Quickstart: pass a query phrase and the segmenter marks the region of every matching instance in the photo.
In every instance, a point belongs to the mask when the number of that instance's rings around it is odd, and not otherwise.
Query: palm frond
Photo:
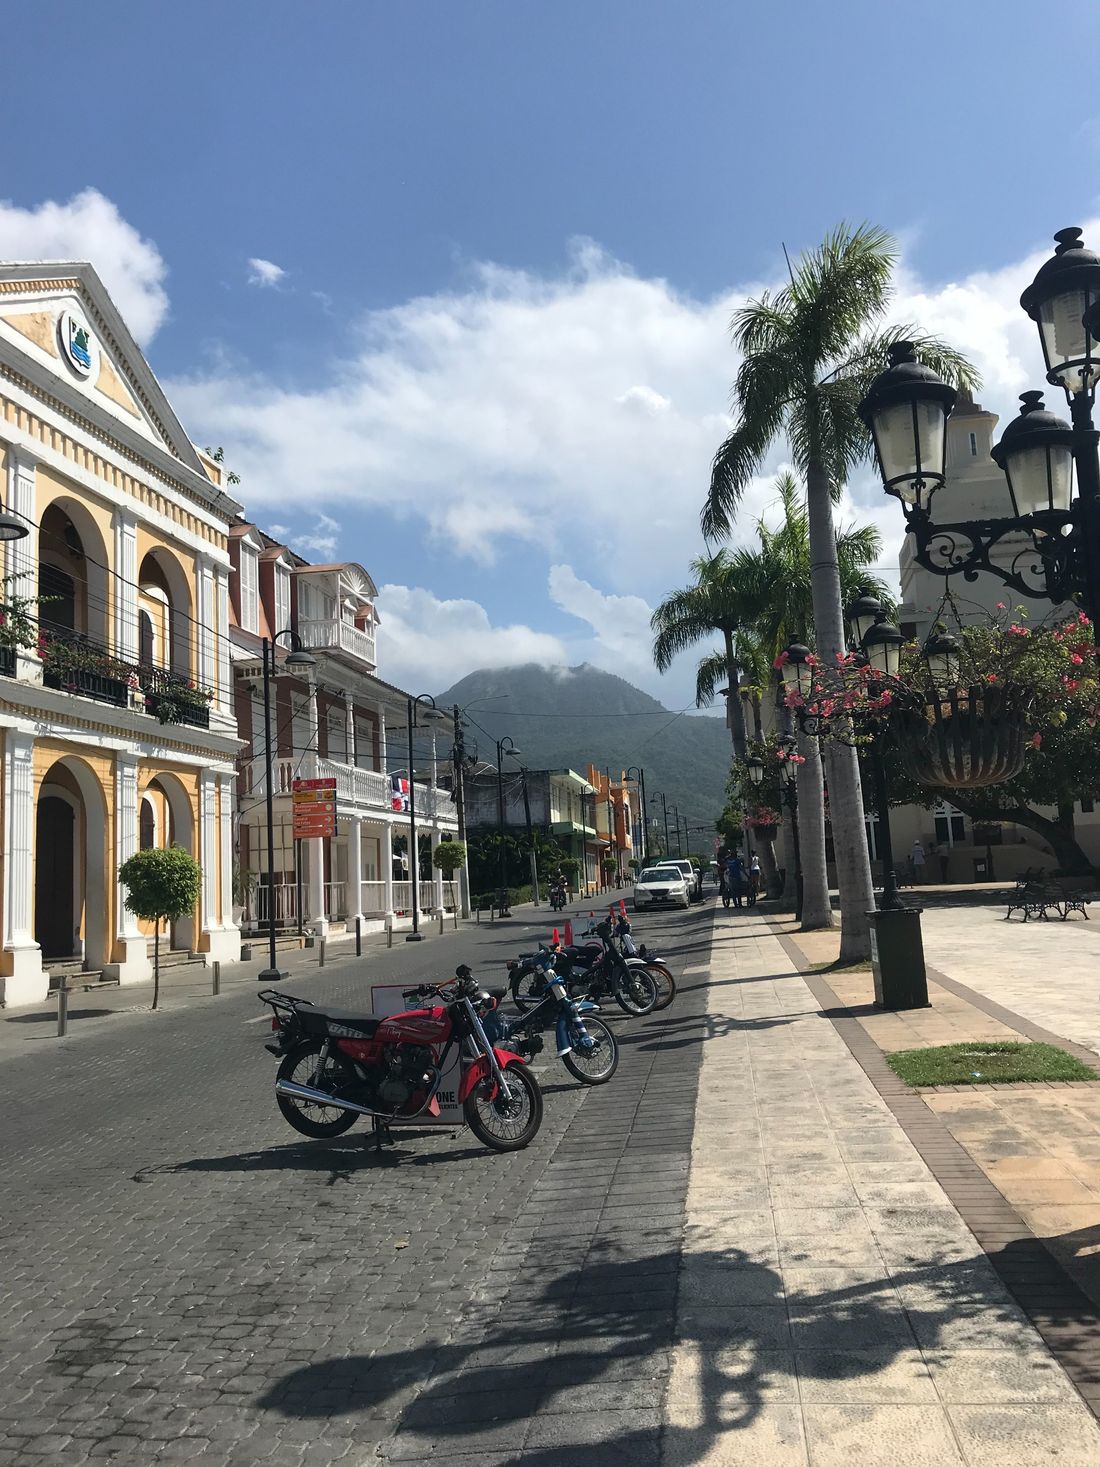
[[[703,657],[697,665],[696,678],[696,706],[700,708],[712,704],[719,687],[726,684],[728,677],[728,668],[724,652],[715,651]]]

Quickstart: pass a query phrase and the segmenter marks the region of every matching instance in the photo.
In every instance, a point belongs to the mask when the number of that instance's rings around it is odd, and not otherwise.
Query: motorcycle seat
[[[384,1020],[380,1016],[331,1008],[321,1009],[313,1008],[298,1014],[307,1030],[325,1030],[330,1024],[353,1029],[367,1038],[372,1037]]]

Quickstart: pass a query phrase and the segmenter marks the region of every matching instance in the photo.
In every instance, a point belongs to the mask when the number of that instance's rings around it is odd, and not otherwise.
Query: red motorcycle
[[[470,1129],[487,1147],[504,1152],[526,1147],[540,1129],[543,1110],[541,1090],[522,1056],[489,1043],[474,1003],[488,1001],[467,967],[461,966],[452,981],[410,989],[402,995],[407,1002],[434,998],[438,1002],[385,1017],[314,1006],[310,1001],[268,989],[257,996],[272,1008],[275,1040],[265,1047],[281,1058],[275,1086],[278,1107],[292,1127],[311,1138],[331,1138],[345,1133],[362,1115],[373,1118],[380,1139],[389,1124],[440,1115],[438,1088],[457,1045],[460,1063],[458,1099]]]

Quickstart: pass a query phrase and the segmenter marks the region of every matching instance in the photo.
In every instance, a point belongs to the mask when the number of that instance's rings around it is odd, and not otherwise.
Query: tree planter
[[[947,696],[920,707],[901,707],[891,714],[890,721],[904,767],[914,779],[925,786],[960,789],[975,788],[1003,783],[1019,773],[1024,763],[1027,738],[1026,710],[1020,706],[1020,692],[996,687],[952,689]]]

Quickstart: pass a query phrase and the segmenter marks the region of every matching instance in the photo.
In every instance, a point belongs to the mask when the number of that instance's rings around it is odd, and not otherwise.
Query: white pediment
[[[124,441],[136,437],[164,450],[188,469],[207,477],[197,450],[189,440],[141,350],[133,338],[93,267],[85,262],[0,264],[0,359],[28,378],[45,394],[52,392],[69,408],[83,400],[98,421],[114,420]]]

